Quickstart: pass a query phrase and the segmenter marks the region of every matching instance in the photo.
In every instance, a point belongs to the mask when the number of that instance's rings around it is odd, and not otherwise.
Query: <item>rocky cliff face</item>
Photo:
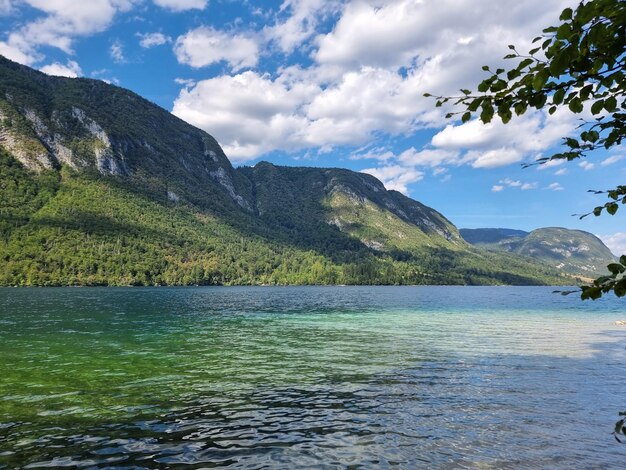
[[[159,183],[164,196],[169,191],[193,202],[202,202],[202,192],[214,195],[212,204],[217,206],[233,202],[243,209],[250,210],[248,183],[239,177],[214,138],[177,118],[166,111],[131,92],[96,80],[51,77],[0,57],[0,144],[13,155],[26,167],[36,172],[48,169],[57,169],[64,165],[78,171],[95,171],[102,175]]]

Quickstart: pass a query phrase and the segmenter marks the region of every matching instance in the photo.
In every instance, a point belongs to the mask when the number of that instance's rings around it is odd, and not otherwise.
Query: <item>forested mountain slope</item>
[[[489,250],[509,252],[532,258],[570,274],[588,277],[607,274],[606,265],[615,262],[615,257],[599,238],[588,232],[557,227],[548,227],[526,232],[508,229],[461,229],[460,232],[466,241]]]
[[[96,80],[52,77],[0,58],[0,285],[286,284],[290,283],[341,284],[533,284],[569,282],[554,269],[505,253],[491,253],[471,247],[460,236],[458,230],[440,213],[385,187],[372,176],[339,169],[277,167],[265,162],[252,167],[233,168],[214,138],[131,92]]]

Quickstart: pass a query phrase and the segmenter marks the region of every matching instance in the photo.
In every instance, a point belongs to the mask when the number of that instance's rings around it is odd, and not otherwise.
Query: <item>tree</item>
[[[536,164],[543,164],[551,160],[564,159],[569,161],[584,157],[598,149],[608,149],[620,145],[626,136],[626,0],[589,0],[578,5],[576,9],[567,8],[560,14],[560,25],[547,28],[532,43],[537,45],[526,54],[521,54],[513,44],[508,46],[511,51],[505,58],[517,61],[517,65],[509,70],[499,68],[494,71],[487,65],[482,68],[491,75],[478,85],[476,93],[466,89],[461,89],[461,95],[453,97],[436,96],[438,108],[448,101],[464,109],[447,113],[447,118],[460,115],[462,122],[468,122],[475,114],[483,123],[488,123],[497,115],[506,125],[515,113],[518,117],[531,109],[547,109],[551,115],[560,107],[567,107],[573,113],[581,113],[587,103],[594,120],[582,120],[577,138],[563,137],[564,151],[538,160]],[[600,277],[582,288],[581,299],[595,299],[611,291],[620,298],[626,295],[626,254],[609,266],[610,275]],[[626,185],[604,191],[589,191],[598,194],[607,194],[609,201],[581,217],[593,214],[598,217],[604,212],[614,216],[621,204],[626,204]]]

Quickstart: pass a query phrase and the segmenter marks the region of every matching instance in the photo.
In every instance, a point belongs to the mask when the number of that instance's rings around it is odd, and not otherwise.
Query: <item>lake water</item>
[[[618,445],[610,434],[618,412],[626,409],[626,327],[614,326],[615,320],[626,319],[626,302],[611,298],[592,303],[553,294],[551,288],[497,287],[325,287],[243,288],[134,288],[0,289],[0,468],[83,467],[161,468],[230,466],[234,468],[305,468],[386,467],[398,465],[402,468],[596,468],[623,467],[626,456],[626,446]]]

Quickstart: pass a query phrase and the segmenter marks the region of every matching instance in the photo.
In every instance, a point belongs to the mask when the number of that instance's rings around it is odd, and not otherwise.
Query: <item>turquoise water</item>
[[[229,465],[234,468],[402,467],[529,468],[601,468],[623,466],[626,450],[610,436],[618,411],[626,409],[625,379],[626,327],[614,326],[615,320],[626,319],[625,301],[606,299],[593,303],[552,294],[550,288],[460,287],[329,287],[241,288],[0,289],[0,468],[82,467],[155,468],[203,468]]]

